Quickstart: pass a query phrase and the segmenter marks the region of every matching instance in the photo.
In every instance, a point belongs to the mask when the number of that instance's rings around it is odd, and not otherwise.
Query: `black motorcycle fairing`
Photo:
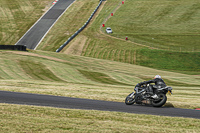
[[[134,92],[128,95],[125,100],[125,103],[128,105],[135,104],[133,103],[140,104],[150,104],[155,107],[161,107],[165,104],[167,100],[166,93],[169,92],[170,92],[171,95],[172,93],[172,87],[167,86],[165,87],[161,87],[157,88],[157,89],[156,93],[152,94],[152,91],[151,94],[148,90],[149,85],[150,86],[149,84],[142,87],[138,87],[137,85],[134,89],[135,91],[135,94]],[[156,98],[152,97],[154,94],[157,94],[157,97]]]
[[[135,96],[135,100],[137,104],[141,104],[143,99],[144,99],[142,95],[140,94],[136,94]]]

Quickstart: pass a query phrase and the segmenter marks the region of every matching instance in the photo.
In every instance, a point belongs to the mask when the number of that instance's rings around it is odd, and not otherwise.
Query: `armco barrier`
[[[26,46],[22,45],[0,45],[0,49],[3,50],[13,50],[26,51]]]
[[[61,47],[57,49],[56,52],[60,52],[68,43],[82,31],[88,24],[91,20],[94,15],[102,3],[102,1],[106,1],[104,0],[100,0],[99,4],[98,5],[94,11],[91,15],[90,17],[84,25],[77,31],[69,38],[68,39],[64,44],[60,46]]]

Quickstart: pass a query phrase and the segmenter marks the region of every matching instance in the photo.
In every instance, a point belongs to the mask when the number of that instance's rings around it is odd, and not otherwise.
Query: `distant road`
[[[198,110],[187,109],[173,108],[167,107],[157,108],[149,106],[131,105],[125,105],[125,103],[119,102],[104,101],[96,100],[84,99],[76,98],[64,97],[48,95],[44,95],[25,93],[12,92],[4,91],[0,91],[0,103],[6,103],[17,104],[30,105],[43,106],[47,106],[61,108],[81,109],[92,110],[110,111],[123,112],[139,114],[159,115],[162,116],[183,117],[200,119],[200,111]]]
[[[33,25],[24,35],[15,45],[27,45],[25,46],[29,49],[36,49],[36,48],[40,42],[41,42],[44,37],[59,18],[65,11],[75,0],[60,0],[53,6]]]

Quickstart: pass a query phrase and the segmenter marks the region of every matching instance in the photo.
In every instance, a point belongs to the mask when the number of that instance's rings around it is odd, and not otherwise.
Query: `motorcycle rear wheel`
[[[166,95],[162,93],[158,94],[159,99],[154,100],[152,101],[152,105],[155,107],[161,107],[166,103],[167,99]]]
[[[128,95],[125,100],[125,104],[127,105],[131,105],[135,103],[135,94],[133,95],[132,93]],[[132,96],[131,97],[131,95],[132,95]]]

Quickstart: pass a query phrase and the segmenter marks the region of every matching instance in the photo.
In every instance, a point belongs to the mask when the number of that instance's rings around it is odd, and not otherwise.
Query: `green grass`
[[[106,74],[105,74],[98,72],[94,72],[88,71],[80,70],[78,71],[86,77],[86,78],[96,82],[104,83],[118,85],[128,85],[133,86],[131,84],[127,84],[120,82],[117,81],[112,78]]]
[[[36,0],[0,0],[1,5],[0,8],[0,44],[3,45],[14,45],[24,34],[41,16],[44,12],[45,7],[49,8],[51,5],[52,0],[42,0],[44,1]]]
[[[0,71],[1,75],[0,86],[0,90],[19,92],[23,92],[53,95],[102,100],[124,102],[125,97],[133,90],[134,85],[141,81],[152,78],[156,74],[165,75],[163,77],[167,84],[173,86],[173,96],[168,96],[168,100],[166,106],[172,106],[182,108],[191,108],[189,109],[199,108],[200,103],[199,96],[200,96],[199,89],[200,87],[199,76],[190,75],[152,69],[151,68],[112,61],[86,57],[38,51],[19,52],[17,51],[0,51]],[[1,104],[0,109],[0,118],[1,132],[95,132],[128,132],[132,131],[143,132],[199,132],[199,119],[165,117],[159,116],[145,115],[111,112],[95,111],[79,110],[63,109],[42,107],[15,105]],[[189,81],[193,81],[191,86]],[[37,70],[33,70],[33,68],[37,68]],[[145,124],[145,129],[143,128]]]
[[[134,64],[145,66],[162,70],[173,71],[189,74],[194,74],[199,75],[200,52],[194,52],[199,50],[199,38],[199,19],[198,4],[196,0],[188,1],[180,0],[182,1],[165,1],[160,2],[154,1],[126,1],[124,5],[120,5],[122,0],[111,0],[109,1],[105,1],[88,27],[73,40],[62,52],[65,52],[66,49],[70,51],[79,51],[79,55],[90,57]],[[2,19],[0,28],[2,29],[1,36],[1,40],[0,44],[14,44],[23,34],[37,19],[44,12],[42,10],[46,5],[51,6],[51,1],[42,2],[38,4],[39,1],[20,1],[9,4],[2,0],[3,6],[1,7],[3,11]],[[54,51],[58,48],[76,31],[84,24],[96,7],[99,1],[87,1],[77,0],[60,19],[50,31],[38,47],[37,50]],[[105,22],[106,26],[111,26],[114,32],[111,37],[105,34],[105,28],[100,28],[105,19],[114,11],[114,16],[110,18]],[[191,19],[180,23],[174,21],[178,19],[184,19],[180,16],[189,18]],[[134,36],[128,36],[130,41],[125,41],[125,37],[128,33]],[[164,51],[160,50],[152,50],[152,47],[161,49],[165,49]],[[173,45],[169,42],[174,40],[172,36],[175,36],[175,41]],[[17,25],[17,27],[7,28],[11,25]],[[174,24],[167,24],[173,20]],[[173,19],[168,18],[173,14]],[[190,11],[189,9],[193,7],[195,8]],[[81,44],[84,48],[79,48]],[[185,51],[195,51],[193,52],[183,52]],[[162,37],[157,39],[155,36]],[[188,34],[195,34],[196,35],[190,35]],[[180,41],[184,42],[183,45]],[[12,32],[8,31],[12,29]],[[188,16],[186,13],[188,11]]]
[[[198,108],[200,103],[199,98],[200,95],[199,90],[200,84],[198,75],[190,75],[171,72],[153,69],[146,67],[113,61],[92,58],[86,57],[62,54],[58,54],[53,52],[29,51],[30,52],[4,51],[0,51],[0,71],[1,75],[0,86],[1,90],[33,93],[46,94],[83,98],[112,101],[124,102],[125,97],[132,92],[135,85],[139,82],[151,79],[157,74],[162,75],[168,86],[172,86],[174,95],[168,97],[168,102],[173,103],[174,107],[187,108]],[[186,99],[190,101],[185,102]]]
[[[132,114],[115,112],[110,112],[90,110],[82,110],[62,109],[46,107],[39,107],[19,105],[13,105],[1,104],[0,109],[0,116],[1,118],[0,123],[1,127],[0,132],[8,133],[13,132],[49,132],[53,133],[62,132],[74,132],[79,133],[86,132],[91,133],[96,132],[100,133],[107,132],[107,133],[120,132],[126,133],[127,132],[145,132],[164,133],[175,132],[179,133],[194,132],[199,132],[200,130],[199,126],[200,120],[197,119],[172,117],[156,116],[136,114]]]
[[[111,36],[104,33],[106,29],[100,28],[105,19],[116,9],[122,0],[113,0],[105,1],[96,15],[88,27],[73,40],[62,52],[65,53],[66,49],[75,48],[74,44],[79,44],[75,47],[83,46],[79,54],[83,56],[69,55],[54,52],[70,36],[83,25],[98,4],[98,1],[81,0],[77,0],[60,19],[48,34],[36,51],[21,52],[13,51],[0,51],[0,90],[19,92],[23,92],[63,96],[112,101],[124,102],[125,97],[133,91],[133,87],[139,82],[151,79],[157,74],[161,75],[168,85],[173,87],[173,95],[168,97],[167,106],[171,104],[175,107],[195,109],[200,107],[199,57],[199,24],[199,6],[196,0],[188,1],[184,0],[176,1],[149,1],[145,0],[141,1],[134,1],[126,0],[124,5],[119,8],[110,19],[106,22],[106,26],[111,26],[114,32]],[[132,131],[141,132],[199,132],[199,120],[184,118],[178,118],[144,115],[110,112],[61,109],[54,108],[27,106],[1,104],[0,115],[1,132],[109,132],[128,132]],[[43,1],[35,0],[31,1],[27,0],[14,1],[4,0],[0,0],[1,6],[0,16],[1,20],[0,31],[0,44],[14,44],[42,14],[45,6],[50,7],[52,0],[47,0]],[[174,14],[173,19],[168,20],[171,14]],[[125,36],[129,36],[129,41],[125,41]],[[153,46],[160,49],[152,49]]]
[[[170,6],[174,3],[173,2],[165,1],[160,2],[154,1],[126,1],[126,5],[120,5],[118,0],[113,0],[108,2],[106,2],[103,8],[95,19],[88,28],[81,33],[81,36],[85,36],[87,40],[82,51],[82,55],[84,56],[102,59],[111,60],[144,66],[145,66],[162,70],[173,71],[190,74],[199,75],[200,65],[200,53],[195,51],[199,51],[199,45],[198,41],[199,36],[198,33],[194,36],[187,35],[191,32],[199,32],[197,23],[199,23],[198,18],[192,18],[192,24],[196,23],[197,27],[191,26],[189,28],[185,29],[190,22],[185,20],[178,28],[176,24],[167,26],[168,21],[165,20],[169,17],[164,15],[162,19],[159,19],[159,24],[161,25],[156,25],[158,23],[147,23],[146,21],[153,16],[152,20],[157,20],[155,14],[151,13],[142,12],[140,13],[141,17],[133,18],[139,13],[137,6],[145,9],[152,10],[158,14],[162,12],[168,12],[163,9],[165,11],[160,11],[163,5]],[[101,25],[110,14],[113,11],[119,7],[113,17],[109,18],[105,25],[113,28],[114,33],[110,36],[101,33],[100,29],[104,32],[105,34],[105,28],[101,28]],[[158,36],[166,36],[165,40],[161,44],[151,43],[152,39],[155,40],[155,33],[157,37]],[[180,12],[177,12],[183,8],[188,2],[182,4],[181,5],[182,1],[175,1],[175,6],[178,2],[178,11],[173,10],[174,15]],[[177,42],[174,46],[170,44],[169,39],[173,41],[172,36],[175,36]],[[134,36],[128,36],[130,41],[125,41],[126,34],[131,34]],[[190,1],[190,5],[195,5],[198,1]],[[151,39],[150,41],[145,38],[145,36],[149,36]],[[154,27],[150,33],[148,27]],[[134,41],[138,38],[144,38],[140,41]],[[181,17],[175,15],[174,19]],[[73,45],[76,40],[70,44],[68,45]],[[163,31],[164,32],[169,35],[163,35]],[[145,41],[150,44],[142,43]],[[146,26],[149,25],[155,25],[157,26]],[[137,10],[136,14],[133,10]],[[137,30],[133,30],[136,26]],[[135,26],[135,21],[138,22]],[[151,7],[154,3],[156,5]],[[180,43],[182,40],[184,44]],[[134,6],[137,9],[133,9]],[[156,44],[156,47],[152,46]],[[189,52],[183,52],[185,51],[191,51]],[[143,22],[148,24],[143,24]],[[195,13],[198,15],[198,12]],[[184,12],[185,10],[181,11]]]
[[[122,5],[106,23],[106,25],[111,26],[114,32],[113,36],[120,38],[125,38],[127,35],[131,41],[143,44],[152,47],[162,49],[180,51],[200,51],[199,39],[200,35],[200,17],[199,19],[200,14],[199,10],[200,10],[199,0],[193,0],[189,1],[185,0],[171,1],[166,0],[162,1],[156,0],[143,0],[145,1],[137,0],[133,1],[129,0],[123,5]]]
[[[170,70],[178,71],[186,73],[194,74],[198,75],[200,72],[200,53],[178,52],[174,52],[159,50],[154,50],[142,49],[137,51],[137,60],[139,60],[137,64],[138,65],[140,65],[154,68],[167,70],[171,71]]]
[[[26,60],[18,60],[20,66],[28,76],[35,80],[41,80],[52,81],[50,80],[55,81],[62,81],[61,79],[57,77],[43,64],[39,62],[37,62]]]
[[[59,47],[65,43],[68,39],[70,37],[79,29],[83,26],[90,16],[91,14],[95,9],[99,2],[100,1],[90,0],[76,0],[69,8],[66,12],[58,21],[52,29],[47,35],[38,47],[37,49],[42,50],[55,52]]]

